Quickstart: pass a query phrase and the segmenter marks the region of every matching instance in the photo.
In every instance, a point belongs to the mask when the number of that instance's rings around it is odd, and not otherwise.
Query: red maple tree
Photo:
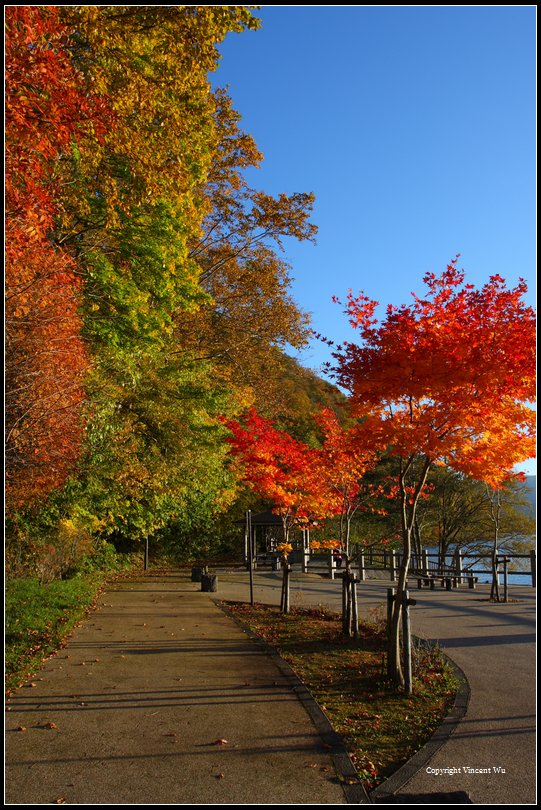
[[[373,484],[367,480],[366,474],[374,470],[377,459],[377,455],[371,445],[366,445],[362,431],[359,433],[358,425],[354,424],[348,427],[342,426],[335,412],[329,408],[321,408],[315,419],[323,434],[323,443],[321,448],[314,452],[313,473],[320,478],[322,490],[327,492],[327,501],[334,515],[339,516],[340,541],[339,545],[348,557],[350,552],[349,546],[351,521],[358,512],[374,511],[383,512],[374,507],[376,497],[383,492],[381,484]]]
[[[241,463],[240,477],[262,498],[270,502],[274,511],[282,520],[284,545],[289,543],[290,530],[298,526],[307,527],[310,522],[329,513],[328,495],[317,476],[312,473],[317,461],[315,451],[307,445],[293,438],[287,433],[276,428],[273,422],[259,415],[254,409],[250,409],[242,421],[228,419],[225,423],[232,433],[228,440],[233,453]]]
[[[360,331],[360,344],[348,342],[335,355],[334,376],[349,391],[352,411],[358,418],[365,445],[397,457],[397,483],[400,499],[403,552],[394,607],[388,663],[390,676],[400,684],[404,682],[399,653],[399,623],[407,582],[416,509],[432,465],[441,463],[496,487],[513,475],[514,466],[535,454],[535,415],[529,404],[535,400],[535,313],[523,300],[527,288],[523,279],[511,290],[499,275],[492,276],[480,290],[465,282],[464,273],[457,268],[455,259],[440,276],[425,275],[426,297],[413,296],[413,304],[396,307],[389,305],[380,323],[375,314],[378,303],[361,294],[348,296],[346,311],[353,326]]]

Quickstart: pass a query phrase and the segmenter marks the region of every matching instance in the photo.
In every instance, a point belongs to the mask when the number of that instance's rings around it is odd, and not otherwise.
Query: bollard
[[[201,578],[201,592],[217,592],[217,583],[218,579],[217,575],[203,574]]]

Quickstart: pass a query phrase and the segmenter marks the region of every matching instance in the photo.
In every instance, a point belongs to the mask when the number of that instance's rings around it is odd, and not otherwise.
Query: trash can
[[[201,582],[201,580],[203,573],[203,568],[199,566],[194,566],[196,567],[192,567],[191,577],[191,581],[194,582]]]
[[[217,592],[217,585],[218,579],[217,575],[207,574],[202,574],[201,581],[201,592]]]

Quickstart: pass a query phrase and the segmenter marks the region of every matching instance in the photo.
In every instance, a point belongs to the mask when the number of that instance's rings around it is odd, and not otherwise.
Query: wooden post
[[[149,543],[148,534],[145,539],[144,560],[144,571],[147,571],[149,566]]]
[[[421,574],[427,577],[429,573],[428,558],[428,551],[423,548],[421,558],[422,562],[421,563]]]
[[[347,635],[348,631],[347,615],[348,611],[348,586],[346,574],[344,571],[342,574],[342,630],[343,634]]]
[[[390,552],[390,579],[393,580],[395,579],[396,569],[396,553],[393,549]]]
[[[536,587],[536,549],[531,549],[530,552],[531,577],[532,582],[531,583],[533,587]]]
[[[330,552],[329,560],[328,564],[329,568],[329,576],[331,580],[334,580],[335,576],[335,561],[332,552]]]
[[[503,560],[504,569],[503,567],[503,584],[504,590],[503,600],[506,604],[508,601],[508,565],[510,558],[504,555]]]
[[[364,550],[360,547],[358,556],[359,564],[359,580],[364,582],[365,578],[365,559]]]
[[[390,637],[390,633],[392,617],[393,605],[394,601],[396,597],[396,589],[388,587],[387,590],[387,634],[388,640]]]
[[[409,611],[410,601],[407,589],[404,593],[404,599],[402,605],[402,631],[404,670],[405,690],[407,694],[412,694],[412,672],[411,649],[411,629]]]
[[[254,549],[251,517],[251,510],[248,510],[246,515],[248,539],[249,555],[249,574],[250,596],[250,604],[254,606],[253,581],[253,573]]]
[[[461,584],[463,575],[463,554],[461,549],[457,546],[455,551],[454,562],[454,572],[458,579],[458,583]]]
[[[291,567],[286,560],[283,565],[284,572],[283,579],[283,613],[289,613],[290,606],[289,589],[289,578]]]
[[[310,536],[309,529],[302,529],[303,537],[303,545],[302,568],[301,566],[302,573],[308,573],[308,568],[310,556]]]
[[[351,613],[353,629],[353,635],[356,640],[360,639],[359,638],[359,619],[358,610],[357,587],[357,580],[352,574],[351,581],[351,593],[352,609]]]

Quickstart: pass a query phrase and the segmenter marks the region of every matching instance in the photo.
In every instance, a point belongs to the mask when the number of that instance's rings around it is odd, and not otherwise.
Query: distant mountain
[[[524,483],[525,491],[525,497],[531,505],[534,513],[536,512],[536,475],[528,475]]]

